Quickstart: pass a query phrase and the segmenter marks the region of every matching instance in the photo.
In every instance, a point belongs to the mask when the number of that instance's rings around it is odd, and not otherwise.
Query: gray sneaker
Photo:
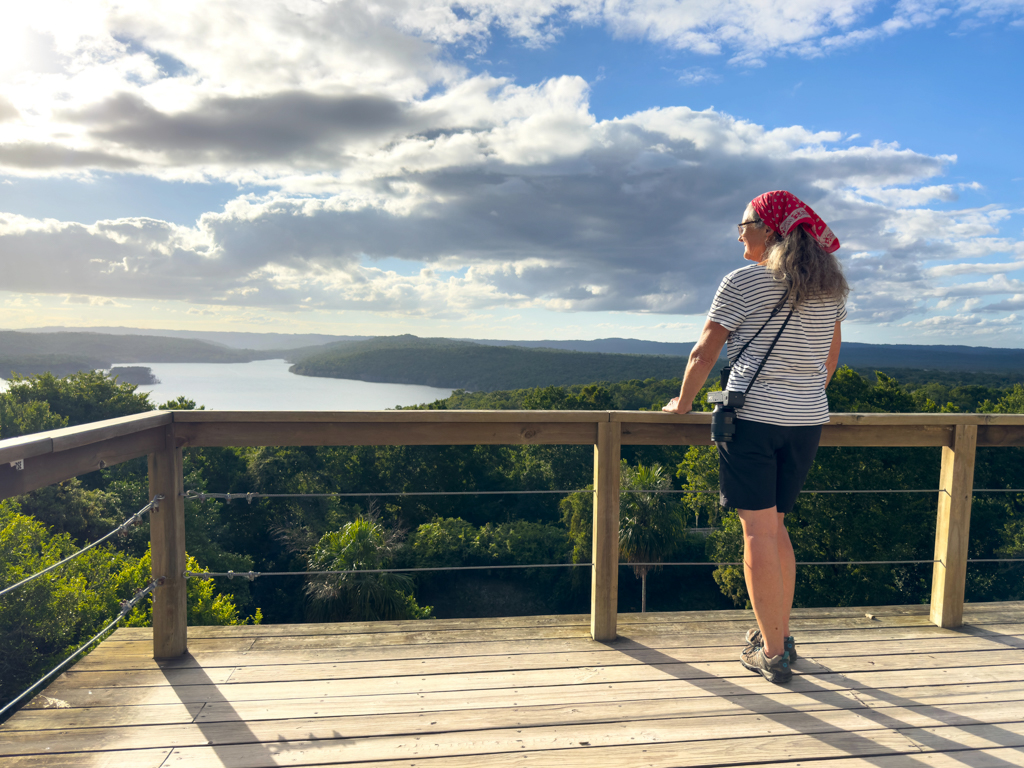
[[[746,642],[750,645],[758,647],[763,646],[763,641],[761,631],[757,628],[749,630],[746,634]],[[793,636],[784,636],[784,650],[789,653],[790,662],[794,663],[798,657],[795,647],[795,642]]]
[[[760,674],[768,681],[775,684],[783,684],[789,682],[792,677],[792,671],[790,667],[788,652],[771,658],[766,656],[762,646],[749,645],[741,653],[740,661],[746,669]]]

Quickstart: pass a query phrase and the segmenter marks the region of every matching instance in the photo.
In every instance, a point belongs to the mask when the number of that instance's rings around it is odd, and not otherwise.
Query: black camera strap
[[[769,356],[775,347],[793,314],[795,308],[791,308],[789,314],[783,323],[776,336],[763,357],[754,375],[749,382],[744,394],[748,394],[757,378],[765,365]],[[737,362],[749,346],[767,326],[781,310],[785,305],[791,290],[788,286],[786,293],[771,311],[770,316],[757,332],[744,344],[736,358]],[[723,368],[721,374],[721,389],[725,391],[732,368],[731,364]]]

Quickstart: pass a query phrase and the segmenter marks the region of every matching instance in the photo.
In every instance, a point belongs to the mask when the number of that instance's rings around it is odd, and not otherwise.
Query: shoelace
[[[756,647],[761,647],[764,645],[761,632],[759,629],[752,629],[747,632],[746,638],[748,645]],[[792,636],[787,636],[784,640],[784,650],[789,651],[795,646],[795,642],[792,638]]]

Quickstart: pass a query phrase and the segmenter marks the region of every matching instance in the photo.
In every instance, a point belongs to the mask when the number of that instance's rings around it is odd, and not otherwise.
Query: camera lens
[[[712,413],[711,430],[711,438],[712,442],[732,442],[736,431],[735,418],[735,409],[731,407],[724,407],[718,404]]]

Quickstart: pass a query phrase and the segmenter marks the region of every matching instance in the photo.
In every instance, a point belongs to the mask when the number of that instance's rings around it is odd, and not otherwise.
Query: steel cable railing
[[[581,493],[595,493],[594,489],[562,489],[556,490],[446,491],[329,492],[321,493],[270,493],[254,492],[222,493],[204,492],[188,490],[183,498],[190,501],[222,500],[226,502],[245,500],[251,504],[253,500],[264,498],[345,498],[400,497],[463,496],[507,495],[567,495]],[[888,494],[911,493],[948,493],[947,489],[803,489],[800,494]],[[718,494],[717,489],[621,489],[620,493],[678,494],[683,495]],[[1022,493],[1024,489],[1010,488],[1006,489],[974,489],[972,493]]]
[[[1,597],[75,559],[96,546],[125,531],[139,522],[144,514],[158,509],[159,503],[164,497],[156,494],[151,501],[121,524],[100,538],[61,560],[36,573],[0,590]]]
[[[253,500],[263,498],[345,498],[447,496],[558,494],[595,493],[593,489],[562,490],[452,491],[332,492],[320,493],[265,493],[257,492],[219,493],[188,490],[183,498],[193,501],[220,500],[227,502],[244,499],[251,504]],[[592,567],[593,563],[547,563],[537,564],[487,565],[309,571],[239,572],[185,571],[182,576],[187,579],[241,578],[253,581],[258,578],[275,576],[296,577],[399,573],[471,571],[488,570],[517,570],[533,568],[565,568]],[[944,489],[802,489],[801,494],[827,494],[838,493],[871,494],[908,493],[949,493]],[[914,559],[910,560],[828,561],[798,561],[795,565],[883,565],[932,564],[943,561],[934,559]],[[694,561],[646,563],[619,562],[619,566],[642,567],[689,566],[739,566],[742,562],[721,562]],[[719,490],[669,489],[621,489],[620,493],[688,494],[717,494]],[[1024,558],[992,558],[988,559],[968,559],[967,563],[1000,562],[1024,562]],[[1024,492],[1024,489],[975,489],[974,493]]]
[[[121,603],[119,614],[94,636],[56,666],[17,697],[6,704],[0,711],[0,722],[4,721],[8,714],[17,709],[19,704],[41,686],[60,672],[71,662],[114,627],[129,614],[136,605],[158,585],[158,580],[151,580],[144,588],[140,590],[131,598]]]

